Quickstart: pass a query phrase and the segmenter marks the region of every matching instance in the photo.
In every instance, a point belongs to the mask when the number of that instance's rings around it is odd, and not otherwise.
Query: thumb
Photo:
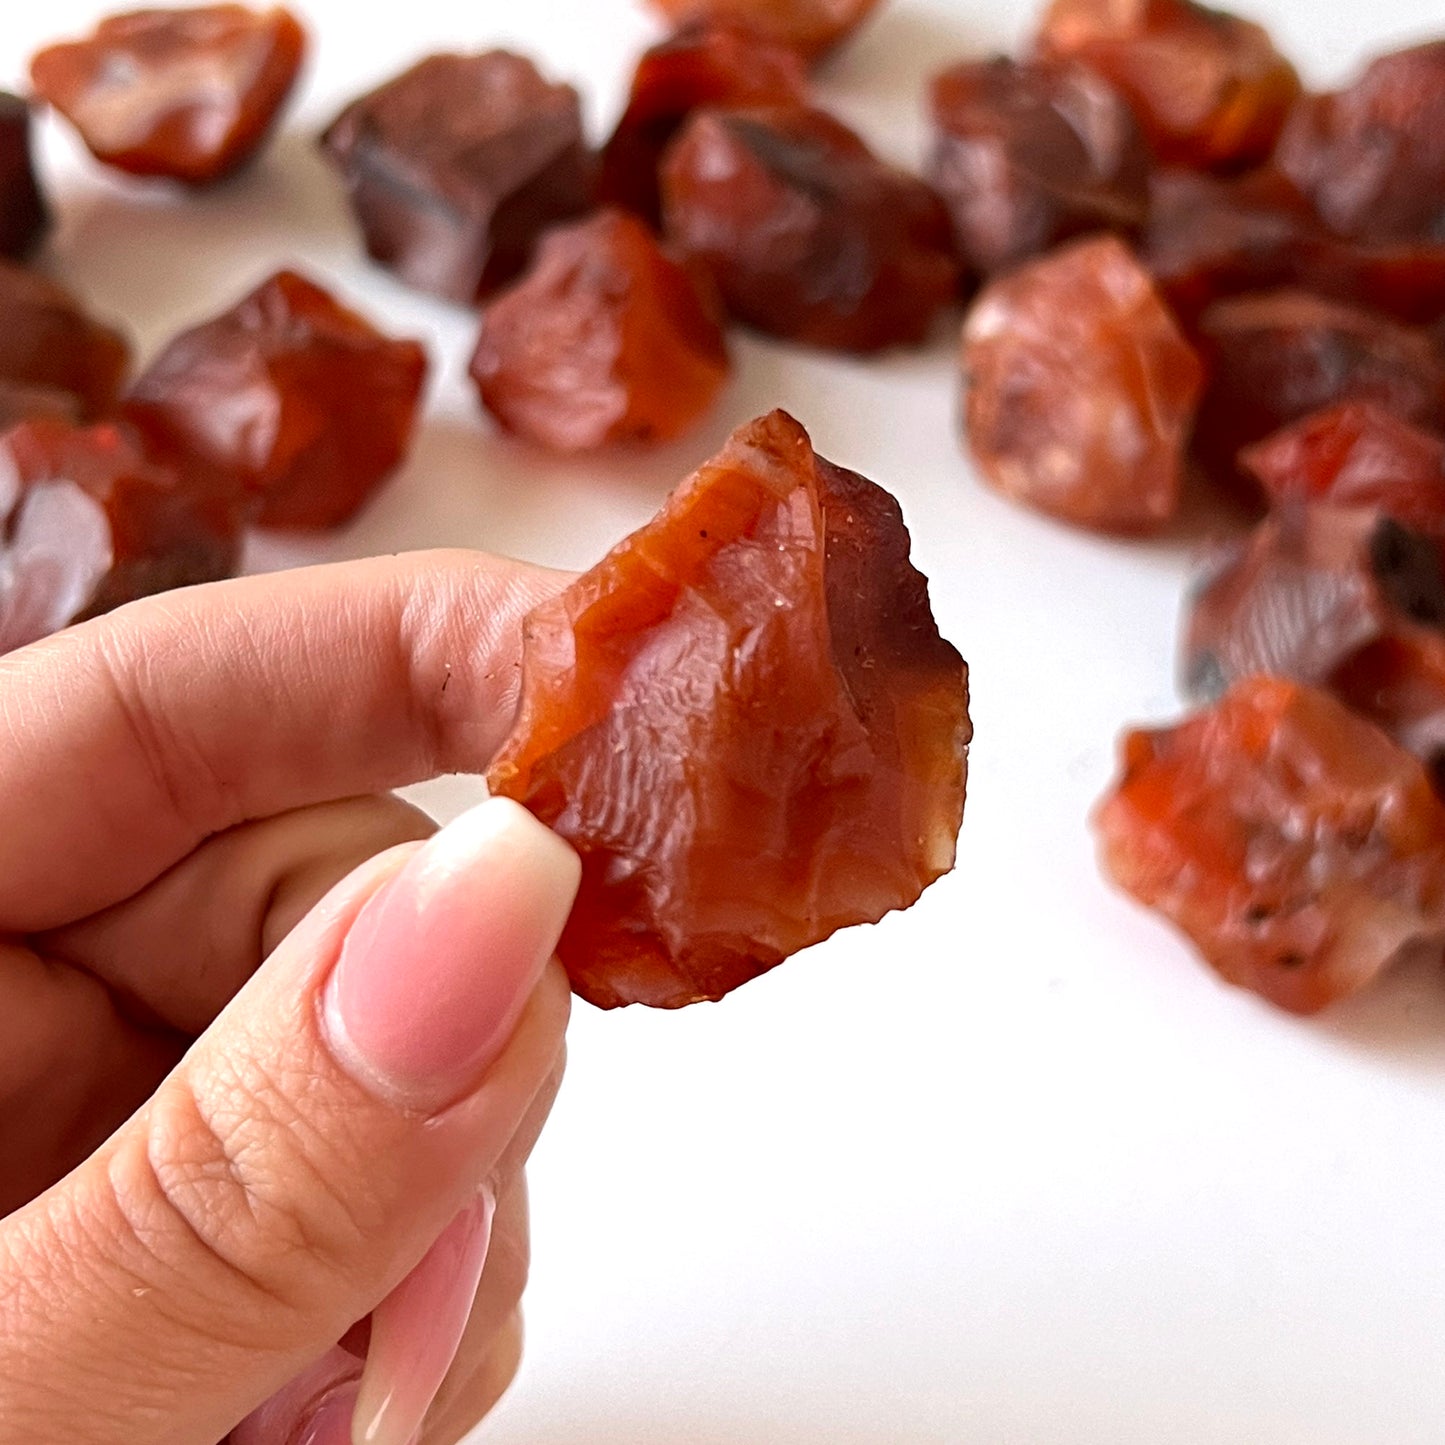
[[[296,927],[134,1119],[54,1189],[0,1223],[0,1444],[73,1439],[91,1445],[209,1445],[313,1361],[392,1291],[484,1187],[559,1059],[569,1000],[560,968],[546,967],[576,892],[580,868],[574,853],[515,803],[492,799],[421,844],[393,850],[353,873]]]

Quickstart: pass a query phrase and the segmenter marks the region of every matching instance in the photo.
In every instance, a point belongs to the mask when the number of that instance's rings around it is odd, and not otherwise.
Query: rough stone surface
[[[104,163],[135,175],[168,177],[192,184],[206,184],[231,174],[251,159],[265,140],[297,78],[306,47],[306,34],[298,21],[283,8],[255,12],[235,3],[196,7],[139,10],[105,18],[88,38],[47,47],[32,58],[30,72],[33,88],[72,123],[91,152]]]
[[[984,288],[964,324],[961,358],[964,384],[963,412],[967,439],[985,479],[1012,498],[1071,523],[1108,531],[1144,532],[1164,525],[1178,508],[1189,434],[1202,382],[1201,365],[1131,250],[1116,237],[1083,240],[1005,275]]]
[[[514,278],[524,268],[542,231],[587,209],[595,183],[594,160],[584,141],[579,97],[573,86],[549,83],[526,57],[499,50],[472,55],[440,54],[429,57],[349,105],[324,133],[322,145],[341,172],[369,255],[413,287],[469,303]]]
[[[405,457],[417,416],[427,363],[420,343],[386,337],[313,282],[283,270],[224,313],[175,337],[137,380],[126,402],[126,415],[156,446],[233,478],[238,489],[251,496],[256,519],[263,526],[311,529],[337,525],[352,516]]]
[[[1104,866],[1119,886],[1181,928],[1220,976],[1294,1012],[1308,1015],[1367,986],[1407,947],[1445,938],[1445,814],[1420,763],[1371,724],[1322,692],[1279,679],[1253,678],[1239,683],[1217,705],[1173,728],[1127,734],[1122,746],[1123,776],[1097,813]]]
[[[642,220],[618,209],[552,231],[543,239],[531,272],[488,304],[470,370],[484,406],[506,429],[558,452],[583,451],[616,442],[669,440],[690,428],[712,404],[729,373],[728,347],[711,299],[688,271],[665,253]]]
[[[526,627],[520,716],[488,775],[492,790],[520,800],[578,849],[584,862],[580,898],[558,949],[579,994],[604,1007],[639,1002],[667,1008],[717,998],[834,931],[913,904],[926,886],[951,868],[963,806],[968,739],[966,669],[957,652],[939,637],[896,503],[879,487],[818,457],[798,423],[779,411],[739,430],[720,454],[679,487],[657,518],[530,617]]]

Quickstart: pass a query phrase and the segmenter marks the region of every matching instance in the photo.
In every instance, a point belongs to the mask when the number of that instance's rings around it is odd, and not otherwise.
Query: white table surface
[[[651,513],[669,486],[740,421],[778,404],[796,412],[828,455],[885,483],[901,497],[941,623],[972,663],[977,737],[959,867],[909,914],[838,937],[714,1007],[575,1014],[570,1077],[533,1167],[536,1248],[528,1356],[520,1383],[480,1438],[502,1445],[1435,1445],[1445,1437],[1445,980],[1436,964],[1415,965],[1318,1023],[1299,1023],[1215,982],[1164,925],[1108,890],[1096,871],[1085,814],[1108,780],[1120,725],[1173,714],[1173,645],[1180,595],[1200,538],[1127,546],[1072,533],[1014,509],[978,486],[955,443],[951,346],[862,365],[741,337],[736,378],[712,419],[692,438],[648,455],[558,463],[496,437],[479,415],[463,373],[475,323],[464,311],[414,296],[363,262],[337,186],[310,139],[341,102],[430,49],[513,43],[584,87],[593,131],[611,124],[633,56],[656,31],[632,0],[307,0],[316,49],[299,105],[265,163],[234,186],[193,201],[105,178],[59,127],[45,127],[46,166],[62,219],[52,249],[60,273],[135,329],[146,351],[283,264],[299,262],[396,331],[429,335],[441,362],[424,430],[408,468],[351,528],[318,544],[256,542],[253,569],[445,543],[582,567]],[[950,60],[1012,43],[1033,11],[1020,0],[896,0],[822,82],[823,99],[898,160],[920,156],[922,78]],[[1445,28],[1442,0],[1251,0],[1312,81],[1339,80],[1368,52]],[[93,21],[96,0],[0,3],[0,82],[17,83],[30,50]],[[441,816],[479,795],[475,781],[445,780],[417,792]]]

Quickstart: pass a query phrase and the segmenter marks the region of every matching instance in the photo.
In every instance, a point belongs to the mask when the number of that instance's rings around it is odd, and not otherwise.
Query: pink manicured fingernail
[[[490,799],[443,828],[415,854],[399,874],[366,904],[352,926],[323,997],[323,1024],[335,1055],[353,1075],[379,1095],[410,1105],[437,1109],[466,1095],[504,1046],[561,933],[580,881],[580,862],[569,846],[511,799]]]
[[[496,1201],[488,1190],[456,1218],[417,1266],[373,1313],[371,1340],[355,1406],[352,1445],[405,1445],[415,1437],[455,1357],[469,1316],[487,1255]]]
[[[298,1432],[291,1437],[287,1445],[353,1445],[352,1423],[357,1395],[357,1385],[348,1384],[329,1393],[301,1425]]]

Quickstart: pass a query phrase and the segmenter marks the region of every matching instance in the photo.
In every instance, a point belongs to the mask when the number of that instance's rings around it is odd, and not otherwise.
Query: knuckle
[[[185,1287],[173,1296],[204,1312],[205,1333],[213,1333],[243,1305],[264,1313],[272,1329],[284,1332],[289,1320],[304,1329],[305,1318],[334,1299],[338,1282],[350,1274],[371,1230],[365,1191],[340,1190],[332,1180],[365,1178],[345,1157],[344,1126],[330,1129],[314,1085],[305,1080],[271,1080],[249,1063],[212,1072],[201,1087],[183,1071],[163,1087],[146,1112],[146,1126],[112,1164],[111,1181],[127,1228],[147,1262],[140,1272],[184,1277]]]

